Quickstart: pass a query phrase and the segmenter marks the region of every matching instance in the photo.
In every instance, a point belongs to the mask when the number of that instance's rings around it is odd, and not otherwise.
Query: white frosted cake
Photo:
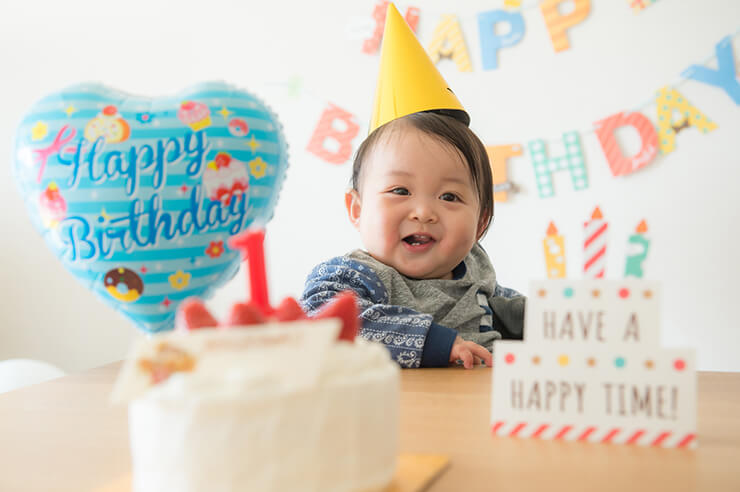
[[[359,339],[352,341],[336,340],[342,324],[336,319],[266,324],[239,329],[206,329],[157,335],[141,341],[126,362],[113,396],[114,400],[130,401],[129,420],[133,473],[133,489],[138,492],[161,491],[195,492],[242,491],[349,491],[382,490],[394,476],[397,457],[399,397],[399,370],[383,346]]]

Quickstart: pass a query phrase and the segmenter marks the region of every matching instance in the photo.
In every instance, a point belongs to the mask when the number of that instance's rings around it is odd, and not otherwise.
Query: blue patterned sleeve
[[[447,365],[452,344],[456,335],[455,331],[432,322],[432,315],[420,313],[406,307],[389,305],[389,296],[381,280],[369,266],[347,257],[337,257],[316,266],[307,278],[301,301],[310,315],[341,291],[351,290],[357,295],[359,312],[362,323],[360,336],[368,340],[383,343],[389,350],[392,358],[403,368]],[[427,340],[431,345],[425,347]]]
[[[497,284],[494,291],[493,296],[489,299],[489,304],[492,310],[492,322],[494,329],[500,333],[504,339],[523,339],[524,322],[524,318],[526,302],[526,297],[514,289],[503,287]]]
[[[520,297],[524,295],[515,290],[510,288],[504,287],[497,283],[495,289],[493,296],[499,296],[509,298]]]

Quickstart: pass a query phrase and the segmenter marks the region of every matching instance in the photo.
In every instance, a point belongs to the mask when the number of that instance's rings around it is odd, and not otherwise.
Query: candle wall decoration
[[[558,234],[558,230],[554,223],[550,222],[545,239],[543,240],[543,244],[547,274],[547,278],[566,278],[566,261],[564,245],[564,237]]]
[[[649,239],[645,235],[647,228],[646,220],[642,220],[636,228],[635,234],[631,235],[628,240],[626,265],[625,266],[625,277],[632,276],[639,278],[643,278],[643,270],[642,265],[647,256],[650,243]]]
[[[594,210],[589,221],[584,223],[584,276],[587,278],[603,278],[605,273],[606,261],[607,235],[608,224],[604,219],[600,208],[597,206]]]

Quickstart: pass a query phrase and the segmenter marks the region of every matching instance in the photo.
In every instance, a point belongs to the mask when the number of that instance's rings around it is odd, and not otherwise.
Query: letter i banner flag
[[[147,333],[172,329],[178,304],[189,296],[206,297],[237,272],[241,259],[238,251],[228,248],[228,239],[251,225],[264,225],[271,219],[288,164],[287,147],[281,124],[268,106],[248,92],[221,82],[204,82],[171,96],[158,98],[137,97],[97,84],[80,84],[46,96],[32,107],[17,127],[14,150],[13,174],[32,221],[53,253],[75,278]]]
[[[659,313],[659,288],[657,284],[639,279],[609,280],[554,280],[532,282],[525,314],[524,341],[495,341],[494,350],[491,432],[496,437],[512,437],[655,446],[675,448],[696,447],[696,374],[694,349],[660,348]]]

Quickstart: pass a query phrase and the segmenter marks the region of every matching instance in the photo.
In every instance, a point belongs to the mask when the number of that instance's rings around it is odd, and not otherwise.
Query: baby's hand
[[[455,362],[458,360],[462,360],[463,364],[466,369],[471,369],[475,363],[479,364],[482,360],[488,367],[492,367],[492,355],[486,348],[471,341],[467,341],[458,336],[454,342],[450,354],[449,362]]]

